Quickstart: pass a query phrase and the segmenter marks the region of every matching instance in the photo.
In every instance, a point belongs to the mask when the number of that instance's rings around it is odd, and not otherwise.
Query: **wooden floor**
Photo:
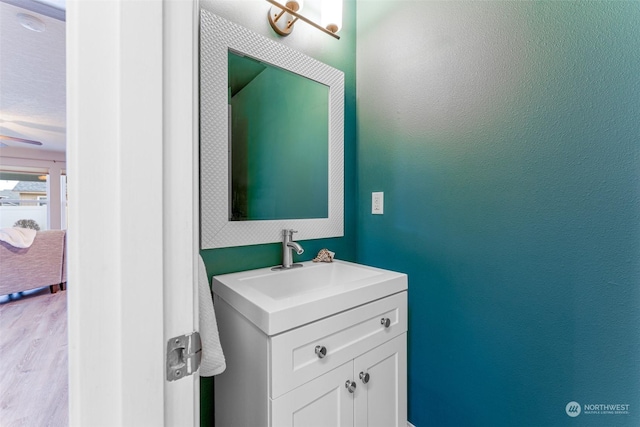
[[[47,287],[37,293],[0,302],[0,364],[2,371],[0,378],[0,427],[24,426],[49,426],[56,427],[68,425],[67,332],[67,292],[63,291],[52,294]]]

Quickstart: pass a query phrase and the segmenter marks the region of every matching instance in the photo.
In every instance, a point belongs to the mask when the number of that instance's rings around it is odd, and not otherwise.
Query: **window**
[[[47,181],[50,175],[39,173],[23,173],[0,170],[0,228],[11,227],[21,227],[39,230],[46,230],[50,228],[48,209],[48,188]]]

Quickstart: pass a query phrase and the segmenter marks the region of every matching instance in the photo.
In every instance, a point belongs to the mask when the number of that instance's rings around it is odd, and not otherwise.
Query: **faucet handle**
[[[283,229],[283,236],[287,236],[292,237],[293,233],[297,233],[298,232],[297,230],[289,229]]]

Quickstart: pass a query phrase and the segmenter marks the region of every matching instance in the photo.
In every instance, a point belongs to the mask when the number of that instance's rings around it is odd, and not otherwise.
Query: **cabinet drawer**
[[[407,291],[390,296],[270,338],[269,343],[269,351],[271,366],[269,395],[274,399],[293,389],[354,358],[368,350],[383,343],[407,330]],[[321,358],[316,353],[316,347],[326,348],[326,355]],[[382,324],[381,319],[388,319],[388,326]]]

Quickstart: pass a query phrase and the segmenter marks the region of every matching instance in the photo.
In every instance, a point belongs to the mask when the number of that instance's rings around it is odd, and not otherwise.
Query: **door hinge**
[[[167,373],[167,381],[174,381],[186,376],[193,374],[199,368],[202,356],[202,349],[200,336],[198,332],[193,333],[172,338],[167,342],[167,355],[166,359]]]

